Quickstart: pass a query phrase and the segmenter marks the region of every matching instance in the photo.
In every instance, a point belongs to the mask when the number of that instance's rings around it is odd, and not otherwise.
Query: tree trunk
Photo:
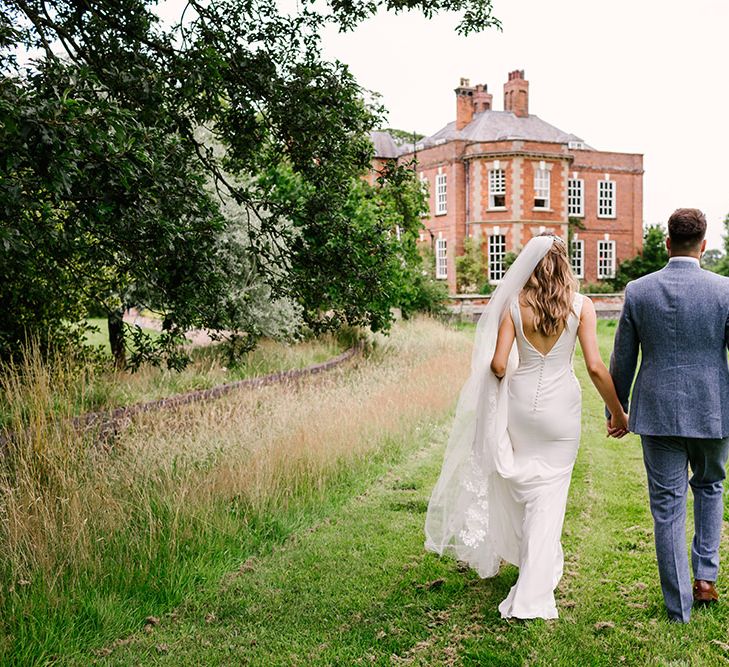
[[[120,309],[109,312],[107,317],[109,338],[110,346],[115,366],[118,370],[122,370],[126,368],[126,358],[123,317],[124,309]]]

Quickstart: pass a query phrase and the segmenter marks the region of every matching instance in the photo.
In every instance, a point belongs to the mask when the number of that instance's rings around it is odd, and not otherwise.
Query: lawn
[[[108,327],[108,322],[106,318],[90,318],[86,321],[94,328],[86,332],[86,343],[91,346],[104,348],[104,351],[110,354],[111,352],[109,344]],[[159,336],[159,332],[153,329],[142,328],[143,330],[153,338]]]
[[[400,395],[397,404],[373,397],[386,413],[387,429],[379,428],[365,451],[354,434],[367,423],[360,408],[347,407],[342,411],[357,427],[349,430],[353,448],[363,452],[321,484],[321,495],[308,495],[306,502],[293,496],[286,512],[271,505],[248,520],[248,545],[230,551],[228,561],[219,559],[220,542],[211,540],[208,552],[200,543],[189,557],[199,559],[198,576],[184,594],[148,602],[127,615],[114,640],[102,623],[59,657],[60,664],[147,665],[562,665],[580,667],[587,665],[720,665],[729,662],[729,608],[726,603],[696,613],[688,626],[669,624],[662,606],[639,442],[634,435],[618,441],[605,438],[602,403],[587,379],[579,350],[575,366],[583,387],[583,437],[573,478],[563,538],[566,558],[565,575],[558,590],[558,621],[506,622],[498,617],[497,606],[517,577],[517,569],[506,565],[494,579],[482,580],[450,558],[440,558],[423,550],[423,520],[429,494],[437,477],[448,433],[449,413],[442,400],[428,405],[424,396],[442,394],[445,378],[437,367],[420,368],[413,347],[382,349],[358,381],[367,393],[374,363],[394,368]],[[449,377],[450,406],[466,371],[463,337],[468,331],[442,339],[438,348],[445,362],[451,357],[457,382]],[[600,345],[604,357],[609,353],[614,323],[599,322]],[[434,338],[433,326],[422,321],[407,326],[424,327],[420,353],[426,353]],[[416,406],[417,420],[409,410],[399,428],[390,419],[408,405]],[[718,584],[724,600],[729,593],[723,577]],[[729,557],[729,541],[721,546],[724,563]]]

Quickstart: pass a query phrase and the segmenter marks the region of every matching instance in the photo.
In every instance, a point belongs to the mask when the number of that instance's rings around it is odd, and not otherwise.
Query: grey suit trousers
[[[651,512],[653,516],[657,558],[661,585],[669,618],[678,622],[689,622],[693,600],[686,545],[686,511],[687,489],[691,485],[694,501],[694,534],[691,551],[694,578],[714,582],[717,578],[719,566],[719,554],[723,517],[723,483],[729,446],[729,438],[717,439],[705,439],[670,436],[641,435],[645,465],[647,473]]]

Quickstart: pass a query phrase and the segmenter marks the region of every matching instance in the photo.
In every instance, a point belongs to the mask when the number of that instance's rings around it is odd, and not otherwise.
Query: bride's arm
[[[599,392],[612,416],[611,421],[612,428],[617,430],[614,436],[621,437],[628,431],[627,416],[618,398],[612,378],[600,355],[597,339],[597,320],[594,305],[590,299],[585,297],[583,303],[578,331],[579,338],[587,370],[591,380]]]
[[[501,380],[504,376],[506,371],[509,355],[515,338],[515,327],[510,312],[507,312],[502,321],[499,328],[495,351],[490,366],[493,373]]]

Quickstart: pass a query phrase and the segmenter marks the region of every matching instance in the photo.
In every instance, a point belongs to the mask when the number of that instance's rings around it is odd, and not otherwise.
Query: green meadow
[[[176,417],[148,415],[131,425],[111,452],[91,470],[76,461],[65,464],[66,485],[51,474],[64,503],[45,498],[30,511],[27,495],[11,496],[4,517],[1,664],[126,665],[637,665],[720,665],[729,662],[729,590],[723,577],[718,581],[722,600],[714,609],[696,611],[689,626],[667,623],[656,568],[640,444],[634,435],[618,441],[605,438],[602,403],[587,379],[579,349],[574,362],[583,387],[583,433],[564,527],[565,573],[558,592],[559,620],[503,621],[496,608],[516,579],[517,568],[505,565],[497,577],[485,581],[453,560],[423,551],[423,523],[429,494],[440,469],[455,398],[468,369],[472,327],[450,328],[427,319],[400,323],[390,338],[380,338],[367,357],[304,386],[271,388],[180,411]],[[608,358],[615,323],[599,322],[601,351]],[[20,527],[34,531],[35,550],[21,538]],[[721,549],[725,564],[729,558],[727,541]],[[10,515],[17,524],[15,533],[8,530]],[[23,474],[32,475],[30,454]]]

